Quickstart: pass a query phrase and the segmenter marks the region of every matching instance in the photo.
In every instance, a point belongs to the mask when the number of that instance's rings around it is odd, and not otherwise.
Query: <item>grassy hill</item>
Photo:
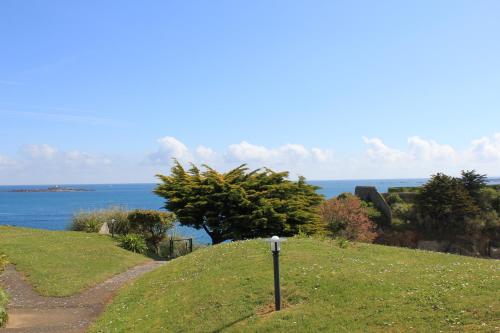
[[[144,276],[121,291],[90,332],[270,332],[397,331],[497,331],[500,326],[500,262],[445,254],[365,244],[351,244],[347,249],[339,248],[335,242],[305,239],[292,239],[282,245],[281,279],[285,308],[279,312],[273,312],[273,285],[272,260],[267,243],[258,240],[238,242],[208,247],[173,261],[161,268]]]
[[[16,269],[24,273],[27,279],[40,294],[50,296],[65,296],[70,295],[95,285],[114,275],[124,271],[131,267],[150,260],[149,258],[125,250],[117,246],[116,241],[108,236],[80,232],[56,231],[0,226],[0,252],[5,254],[9,262],[16,265]]]

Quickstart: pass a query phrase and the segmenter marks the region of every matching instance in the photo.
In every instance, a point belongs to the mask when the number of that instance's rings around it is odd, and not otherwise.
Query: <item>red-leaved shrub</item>
[[[322,220],[327,231],[330,236],[335,237],[339,236],[351,240],[363,242],[372,242],[376,235],[374,223],[369,219],[367,209],[362,204],[361,200],[357,197],[353,195],[341,195],[341,196],[325,201],[320,205],[319,210]]]

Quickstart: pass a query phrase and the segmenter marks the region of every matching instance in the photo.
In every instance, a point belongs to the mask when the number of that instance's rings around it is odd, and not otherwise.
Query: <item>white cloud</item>
[[[459,163],[491,162],[500,160],[500,133],[497,133],[490,137],[484,137],[472,141],[467,149],[460,151],[447,144],[440,144],[433,140],[429,140],[416,136],[409,137],[407,141],[408,145],[407,151],[404,151],[389,147],[380,138],[370,138],[362,137],[367,147],[365,153],[368,158],[375,160],[393,162],[403,161],[406,162],[412,161],[414,163],[424,162],[445,163],[447,162],[461,164]]]
[[[57,148],[46,144],[29,144],[21,147],[20,152],[23,159],[18,162],[26,164],[42,166],[53,165],[78,166],[89,166],[106,165],[111,163],[111,159],[90,154],[77,150],[65,151],[61,151]]]
[[[470,149],[467,152],[471,158],[475,158],[481,161],[496,161],[500,160],[500,133],[495,133],[491,138],[485,137],[472,141]]]
[[[278,164],[289,163],[304,162],[313,160],[319,162],[326,162],[331,156],[331,152],[317,148],[308,149],[304,145],[298,144],[288,144],[275,148],[268,148],[264,146],[255,145],[251,144],[246,141],[243,141],[238,144],[231,144],[228,149],[225,155],[228,161],[234,161],[245,162],[252,161],[264,163],[274,163]]]
[[[0,154],[0,167],[8,167],[12,166],[16,164],[16,161],[7,156],[3,155]]]
[[[449,145],[415,136],[408,138],[407,143],[407,149],[401,150],[389,147],[380,138],[363,138],[366,145],[365,157],[372,163],[369,170],[372,174],[377,173],[389,178],[400,177],[425,177],[437,172],[456,174],[461,170],[468,169],[475,169],[493,176],[498,176],[500,168],[500,132],[490,136],[471,141],[469,146],[461,150],[455,148]],[[357,164],[362,165],[367,161],[360,160]]]
[[[363,137],[363,140],[368,147],[366,150],[366,155],[372,160],[382,162],[388,162],[392,163],[396,162],[405,161],[411,157],[408,154],[397,149],[391,148],[384,144],[382,140],[378,138],[371,138]]]
[[[90,167],[101,165],[108,165],[112,163],[111,159],[103,157],[94,156],[87,153],[76,150],[69,151],[71,152],[64,153],[63,157],[63,161],[68,165],[77,166],[82,165]]]
[[[47,144],[34,144],[22,146],[17,155],[8,156],[0,154],[0,183],[51,183],[153,181],[156,173],[167,173],[173,158],[177,158],[181,163],[193,162],[197,164],[206,163],[220,170],[226,170],[246,162],[251,169],[265,166],[275,170],[288,170],[292,178],[302,174],[310,179],[400,178],[425,177],[440,171],[457,176],[462,169],[474,169],[492,176],[500,176],[500,132],[492,135],[472,140],[469,145],[459,148],[417,136],[409,137],[406,141],[406,146],[396,148],[376,137],[371,138],[363,137],[364,147],[356,152],[351,151],[342,156],[329,149],[315,147],[311,148],[299,143],[289,143],[273,147],[253,144],[247,141],[228,145],[225,149],[217,150],[202,144],[191,149],[177,138],[167,136],[159,139],[156,151],[148,155],[148,163],[140,163],[141,157],[127,156],[115,156],[111,157],[89,153],[78,150],[63,150]]]
[[[254,145],[249,143],[243,140],[240,144],[231,144],[228,149],[226,156],[229,160],[234,160],[241,161],[245,160],[249,161],[263,161],[267,160],[272,157],[272,152],[267,148],[263,146]]]
[[[330,150],[323,150],[319,148],[312,148],[311,151],[315,159],[319,162],[326,162],[332,158],[333,156],[333,152]]]
[[[56,156],[58,152],[57,148],[51,146],[47,144],[28,144],[30,145],[25,145],[21,147],[21,153],[28,157],[32,159],[37,159],[48,160],[52,159]]]
[[[284,157],[290,160],[302,160],[308,158],[311,154],[311,152],[302,145],[298,144],[287,144],[285,145],[280,147],[273,153],[279,158],[280,158]]]
[[[159,139],[158,142],[160,146],[156,152],[152,153],[148,156],[150,161],[156,164],[170,164],[173,158],[180,160],[178,161],[188,162],[193,160],[193,157],[186,145],[180,141],[173,137],[169,136],[164,137]]]
[[[216,152],[212,149],[211,148],[201,145],[196,148],[196,154],[201,160],[206,161],[210,161],[214,160],[216,156]]]
[[[172,158],[176,158],[182,163],[192,162],[198,164],[206,163],[220,170],[227,170],[240,164],[248,164],[250,168],[268,167],[277,170],[289,170],[291,175],[296,176],[313,167],[327,168],[330,161],[333,161],[333,151],[319,148],[309,148],[301,144],[291,143],[272,148],[260,145],[256,145],[245,141],[235,144],[228,145],[226,149],[218,151],[204,145],[199,145],[193,151],[179,140],[173,137],[165,137],[159,140],[159,148],[153,153],[148,155],[148,164],[161,165],[167,167],[171,165]]]
[[[442,160],[453,159],[457,158],[457,153],[454,148],[448,145],[443,144],[439,144],[433,140],[426,140],[421,138],[417,136],[412,136],[408,140],[410,155],[415,159],[431,160],[436,159]]]
[[[48,144],[29,144],[21,147],[15,157],[0,155],[0,184],[43,184],[82,183],[88,183],[105,182],[104,176],[111,181],[115,175],[120,173],[122,166],[113,163],[111,158],[105,156],[83,152],[79,150],[64,151]]]

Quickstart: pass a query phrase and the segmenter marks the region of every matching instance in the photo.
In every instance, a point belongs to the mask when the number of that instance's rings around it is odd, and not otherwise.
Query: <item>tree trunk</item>
[[[225,240],[219,235],[215,235],[211,237],[212,241],[212,245],[215,245],[223,242]]]
[[[213,231],[211,232],[208,228],[208,227],[203,224],[203,228],[210,237],[212,242],[212,245],[215,245],[221,243],[225,240],[220,233],[215,232]]]

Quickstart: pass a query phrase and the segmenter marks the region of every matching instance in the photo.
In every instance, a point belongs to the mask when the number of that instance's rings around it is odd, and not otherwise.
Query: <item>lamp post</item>
[[[279,261],[280,244],[282,240],[277,236],[273,236],[270,240],[270,244],[273,257],[274,275],[275,302],[275,310],[278,311],[281,309],[281,301],[280,284]]]

